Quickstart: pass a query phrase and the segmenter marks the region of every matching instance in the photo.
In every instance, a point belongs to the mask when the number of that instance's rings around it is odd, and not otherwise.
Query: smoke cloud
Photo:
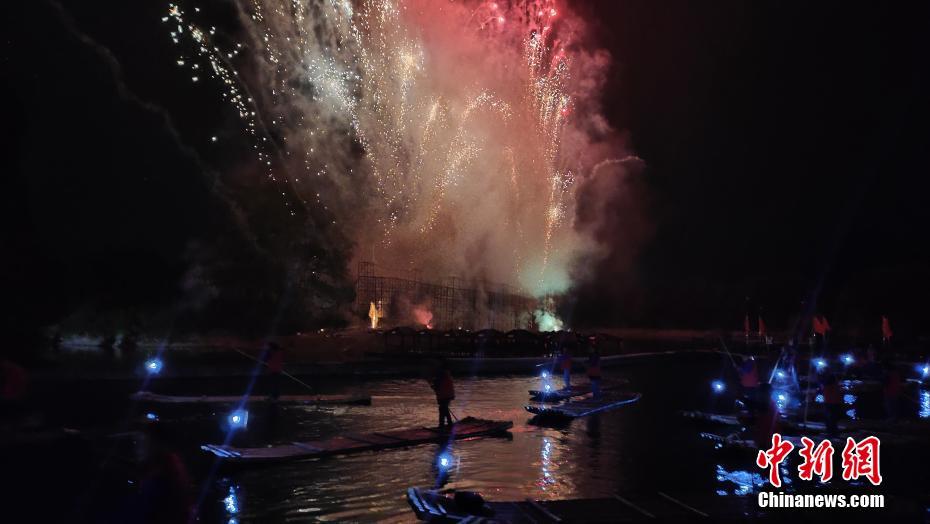
[[[209,14],[173,5],[167,20],[174,38],[190,46],[190,64],[205,62],[224,90],[220,94],[237,109],[267,177],[280,187],[283,206],[323,218],[353,243],[353,253],[331,252],[347,261],[371,260],[396,269],[417,269],[425,279],[439,279],[451,275],[512,285],[533,296],[566,293],[585,272],[578,269],[615,251],[614,224],[601,218],[613,214],[608,198],[625,205],[633,200],[620,198],[631,163],[639,164],[600,110],[606,75],[612,63],[608,53],[590,45],[587,24],[566,6],[549,0],[484,2],[439,2],[431,0],[318,0],[286,6],[269,0],[241,0],[237,5],[242,27],[238,37],[225,37],[209,24]]]

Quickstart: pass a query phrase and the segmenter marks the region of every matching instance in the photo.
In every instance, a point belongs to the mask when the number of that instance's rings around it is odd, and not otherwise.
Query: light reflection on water
[[[754,471],[736,470],[729,471],[723,466],[717,463],[716,468],[716,480],[721,486],[716,490],[716,494],[722,496],[731,495],[744,496],[753,492],[754,488],[761,488],[766,484],[767,478],[760,474],[758,470]],[[786,478],[784,466],[781,470],[783,479],[787,485],[791,479]]]
[[[716,361],[704,369],[699,364],[672,370],[660,365],[614,372],[614,376],[629,378],[643,395],[641,402],[557,428],[534,426],[522,406],[529,403],[527,389],[539,389],[539,376],[468,379],[456,377],[457,398],[451,406],[456,417],[475,416],[514,422],[511,439],[491,438],[455,442],[447,449],[431,445],[302,461],[266,468],[227,473],[227,478],[218,481],[211,499],[224,522],[336,521],[413,520],[403,495],[410,486],[479,491],[490,500],[549,499],[607,497],[621,491],[665,490],[742,496],[758,490],[766,477],[755,467],[752,455],[737,461],[721,461],[708,442],[699,437],[699,429],[676,415],[681,408],[715,410],[720,398],[707,392],[706,381],[720,373]],[[278,428],[265,433],[260,412],[236,444],[249,445],[320,439],[345,432],[362,433],[420,426],[435,426],[437,418],[434,397],[425,380],[392,380],[367,383],[366,387],[373,397],[373,406],[349,406],[334,408],[289,407],[280,411]],[[930,391],[920,391],[921,417],[930,417]],[[224,501],[233,485],[238,513],[228,512]],[[852,409],[859,399],[847,394],[843,401]],[[441,464],[443,453],[448,453],[451,465],[445,472]],[[782,477],[788,484],[797,472],[784,469]]]
[[[410,520],[413,516],[404,499],[405,490],[412,486],[478,491],[491,500],[554,499],[610,496],[617,491],[637,489],[656,475],[674,477],[672,459],[660,444],[665,439],[708,452],[693,427],[660,432],[655,428],[683,422],[674,413],[681,405],[663,402],[650,406],[648,400],[615,411],[576,421],[564,428],[533,426],[523,406],[529,403],[527,390],[539,388],[539,376],[469,379],[457,378],[453,413],[459,418],[470,416],[515,422],[509,438],[489,438],[454,442],[454,447],[444,451],[437,445],[424,445],[401,449],[308,460],[266,468],[228,472],[213,488],[216,507],[227,523],[231,518],[241,523],[313,520],[324,521],[366,521],[382,519]],[[260,445],[324,438],[344,432],[362,433],[437,424],[434,395],[424,380],[393,380],[369,383],[367,387],[372,396],[372,406],[350,406],[326,409],[299,407],[284,408],[275,416],[277,427],[267,431],[263,414],[255,412],[247,430],[236,436],[236,445]],[[440,462],[443,453],[448,453],[450,467],[444,472]],[[701,469],[713,467],[690,464],[694,479]],[[236,512],[229,511],[232,496]],[[654,412],[657,407],[667,412],[661,415]]]

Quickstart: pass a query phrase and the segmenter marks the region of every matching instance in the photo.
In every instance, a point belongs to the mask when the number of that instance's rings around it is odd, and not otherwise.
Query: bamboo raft
[[[604,523],[653,521],[670,522],[718,520],[745,514],[745,510],[751,509],[755,501],[746,498],[714,499],[712,504],[705,498],[702,504],[695,504],[663,492],[616,495],[612,497],[564,500],[531,500],[500,502],[486,502],[481,499],[468,501],[456,494],[451,496],[417,488],[408,488],[407,500],[418,518],[423,521],[453,523],[508,523],[515,524],[571,522]]]
[[[916,437],[905,435],[895,435],[891,434],[858,430],[841,432],[835,435],[819,434],[810,434],[804,435],[819,444],[822,440],[828,440],[833,444],[834,448],[843,449],[848,438],[859,440],[871,436],[879,437],[883,445],[905,446],[914,445],[922,445],[924,441]],[[716,449],[725,450],[738,450],[755,452],[761,449],[766,449],[771,446],[771,442],[767,442],[761,447],[752,438],[744,438],[739,434],[722,435],[706,432],[701,432],[700,437],[713,441]],[[801,435],[781,435],[783,441],[791,442],[797,449],[803,446]]]
[[[930,438],[930,422],[924,419],[900,419],[896,420],[876,419],[842,419],[837,422],[838,429],[847,432],[865,432],[870,431],[897,435]],[[737,416],[712,413],[700,411],[682,411],[681,415],[686,418],[698,421],[722,425],[739,427],[745,425]],[[817,421],[804,421],[784,418],[779,421],[786,432],[805,432],[803,431],[822,433],[826,431],[825,423]]]
[[[467,417],[454,424],[451,429],[441,430],[437,428],[422,427],[388,432],[378,432],[366,434],[347,433],[321,441],[293,442],[287,444],[255,448],[242,448],[225,445],[205,444],[201,449],[218,457],[229,463],[239,465],[273,463],[344,454],[404,447],[427,443],[476,438],[488,436],[504,436],[513,425],[512,421],[495,421]]]
[[[828,510],[821,508],[809,509],[787,508],[768,509],[759,507],[756,496],[718,496],[702,493],[684,493],[660,491],[643,491],[615,494],[610,497],[560,500],[531,500],[496,502],[484,501],[479,495],[466,492],[447,494],[416,488],[407,488],[407,500],[419,520],[435,523],[492,524],[606,523],[641,522],[744,522],[748,520],[768,522],[812,522],[823,520]],[[920,500],[885,494],[886,505],[881,511],[881,517],[893,521],[924,522],[926,510]],[[876,522],[875,512],[848,510],[841,514],[845,522]]]
[[[591,393],[590,383],[573,385],[568,389],[563,388],[559,389],[541,390],[529,390],[530,399],[535,401],[552,402],[567,400],[571,398],[585,395]],[[617,379],[601,385],[601,391],[608,391],[615,390],[626,385],[630,382],[624,379]]]
[[[145,391],[140,391],[131,395],[130,399],[142,402],[174,404],[237,404],[243,401],[243,396],[179,396],[158,394]],[[280,404],[329,405],[371,405],[371,397],[367,395],[282,395],[275,401]],[[252,395],[245,398],[245,403],[255,403],[272,402],[271,398],[266,395]]]
[[[597,413],[611,410],[638,401],[641,397],[640,393],[626,392],[605,396],[600,399],[586,398],[551,406],[543,405],[526,405],[525,410],[540,417],[571,419],[583,417]]]

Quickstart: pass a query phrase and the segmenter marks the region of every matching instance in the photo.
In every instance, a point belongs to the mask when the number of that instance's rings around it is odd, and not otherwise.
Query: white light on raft
[[[152,374],[158,374],[162,370],[163,364],[161,360],[157,358],[152,358],[145,361],[144,366],[147,373]]]
[[[717,393],[722,393],[725,389],[725,385],[722,381],[718,380],[714,380],[711,384],[713,391]]]
[[[919,374],[920,374],[922,378],[927,378],[930,374],[930,365],[926,364],[921,364],[917,366],[917,370]]]
[[[541,375],[543,379],[545,379],[549,377],[549,375],[548,371],[543,370]],[[926,376],[926,373],[925,374]]]
[[[234,411],[228,416],[227,420],[231,429],[239,429],[247,427],[248,419],[249,414],[247,410],[239,409]]]
[[[454,464],[454,457],[449,452],[441,453],[437,459],[437,464],[441,470],[447,470],[451,468]]]

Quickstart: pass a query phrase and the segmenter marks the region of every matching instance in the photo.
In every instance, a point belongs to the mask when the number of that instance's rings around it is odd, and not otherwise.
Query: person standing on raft
[[[572,357],[567,347],[563,346],[559,355],[556,360],[557,368],[561,370],[563,377],[564,385],[564,389],[569,390],[571,386]]]
[[[758,392],[760,384],[758,368],[756,362],[752,357],[743,361],[737,371],[740,378],[740,382],[745,403],[750,413],[753,413],[758,405]]]
[[[269,398],[273,401],[277,401],[280,396],[281,375],[283,374],[284,356],[284,350],[275,342],[268,343],[268,351],[265,360],[265,364],[268,371],[269,393]]]
[[[836,377],[833,373],[829,373],[824,376],[821,388],[821,393],[823,397],[825,409],[825,421],[827,434],[834,437],[838,432],[838,423],[843,415],[843,391]]]
[[[446,366],[445,361],[441,359],[436,375],[431,383],[431,387],[435,393],[438,406],[439,420],[439,428],[442,429],[447,425],[451,428],[453,422],[450,409],[450,402],[455,399],[454,385],[452,377]]]
[[[587,373],[591,385],[592,397],[595,399],[600,399],[601,395],[600,387],[602,374],[601,372],[600,355],[595,347],[590,353],[587,364]]]
[[[767,383],[762,383],[758,388],[756,398],[752,401],[755,405],[752,429],[753,440],[760,449],[765,449],[771,441],[773,434],[781,432],[779,410],[776,403],[772,397],[772,386]]]

